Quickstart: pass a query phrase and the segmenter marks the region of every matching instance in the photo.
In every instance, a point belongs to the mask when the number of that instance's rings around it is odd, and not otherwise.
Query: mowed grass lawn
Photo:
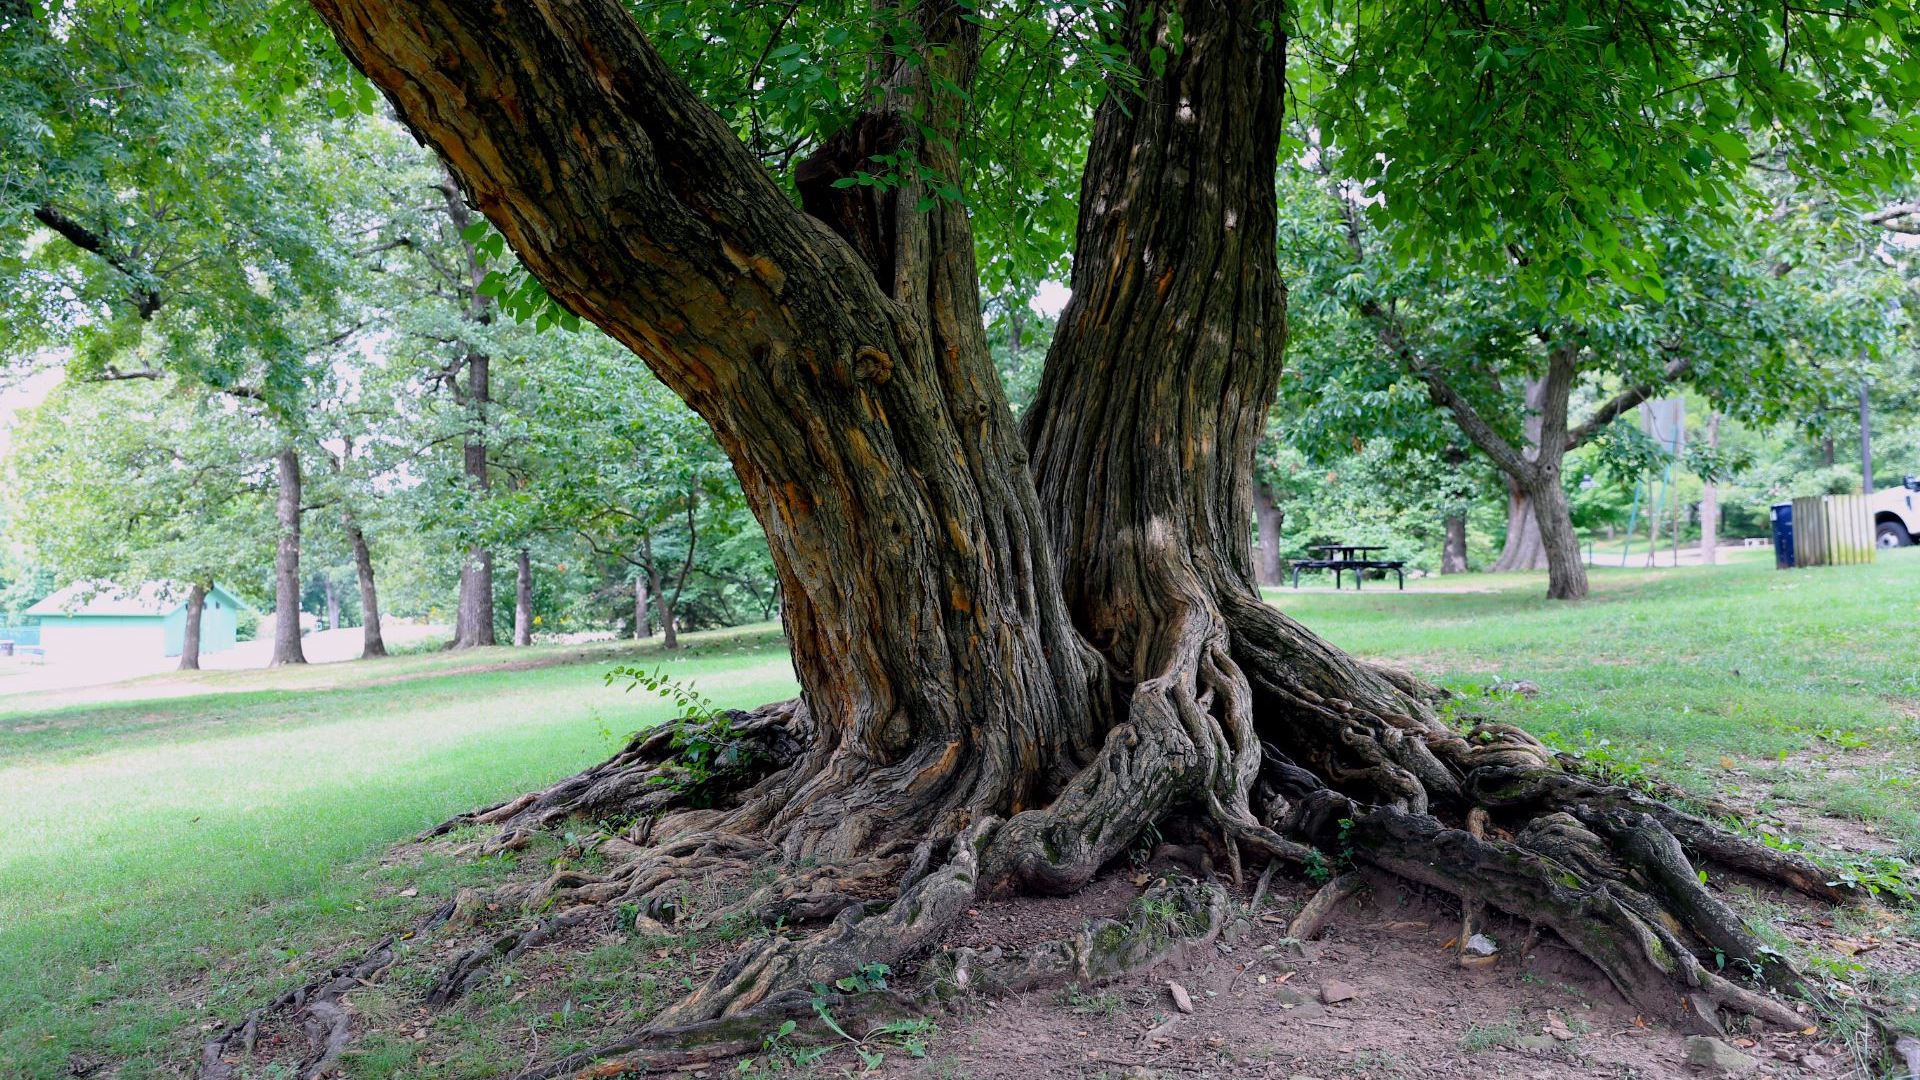
[[[606,755],[610,736],[662,718],[662,707],[603,685],[612,662],[662,663],[723,705],[746,706],[793,693],[791,673],[777,636],[763,628],[703,637],[681,657],[617,646],[439,655],[294,671],[161,677],[115,694],[128,700],[41,708],[0,701],[0,1076],[55,1077],[97,1061],[119,1067],[122,1078],[189,1072],[202,1025],[236,1017],[338,959],[345,946],[401,928],[435,898],[495,871],[484,864],[432,857],[395,867],[380,858],[388,847],[457,812],[546,783]],[[1895,552],[1873,566],[1778,573],[1759,561],[1712,569],[1594,571],[1594,598],[1577,605],[1547,603],[1539,576],[1478,576],[1422,582],[1402,593],[1371,586],[1362,594],[1271,590],[1273,601],[1347,649],[1411,666],[1460,691],[1462,708],[1507,718],[1621,771],[1650,771],[1698,792],[1742,796],[1762,813],[1795,811],[1815,830],[1823,813],[1852,821],[1886,849],[1919,854],[1920,552]],[[1534,698],[1484,691],[1523,678],[1540,686]]]
[[[402,919],[376,862],[381,849],[459,812],[577,771],[610,753],[609,733],[629,732],[667,715],[659,703],[604,686],[604,671],[615,662],[661,663],[726,706],[749,706],[795,693],[791,669],[776,632],[691,635],[694,647],[675,659],[631,648],[485,650],[495,665],[572,659],[556,666],[475,672],[476,653],[315,667],[300,671],[185,675],[209,693],[38,711],[0,703],[0,1077],[58,1077],[89,1061],[125,1062],[121,1076],[169,1075],[187,1066],[198,1025],[213,1015],[238,1015],[299,978],[309,954],[387,931]],[[164,677],[146,680],[158,694],[171,685]],[[300,689],[265,690],[278,677]],[[451,878],[475,870],[448,864]]]

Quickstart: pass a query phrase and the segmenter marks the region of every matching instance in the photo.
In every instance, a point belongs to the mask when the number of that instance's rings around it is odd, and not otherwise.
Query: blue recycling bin
[[[1796,564],[1795,558],[1793,518],[1793,506],[1791,502],[1772,505],[1771,512],[1772,536],[1777,569],[1793,568]]]

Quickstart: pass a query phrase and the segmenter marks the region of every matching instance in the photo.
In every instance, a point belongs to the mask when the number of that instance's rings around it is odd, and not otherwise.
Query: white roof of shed
[[[106,582],[84,581],[64,587],[26,609],[24,614],[38,616],[164,616],[185,602],[188,589],[173,582],[148,582],[131,591]]]

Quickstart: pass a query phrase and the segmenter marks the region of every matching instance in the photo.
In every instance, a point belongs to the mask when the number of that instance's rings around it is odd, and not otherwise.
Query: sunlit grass
[[[59,1075],[74,1052],[128,1059],[128,1077],[177,1059],[200,1007],[228,1005],[193,990],[197,975],[215,966],[229,995],[287,980],[285,967],[329,943],[388,930],[394,917],[370,896],[380,877],[355,862],[462,810],[542,784],[606,756],[613,736],[662,719],[664,706],[604,686],[604,661],[529,670],[441,676],[358,689],[277,691],[102,709],[105,730],[115,730],[116,710],[161,711],[171,736],[141,730],[81,748],[66,738],[42,759],[16,746],[0,773],[0,814],[9,823],[0,846],[0,1075]],[[791,695],[795,686],[783,650],[757,645],[665,662],[724,706],[747,706]],[[212,727],[201,712],[217,701],[220,718]],[[0,728],[33,722],[15,715]]]

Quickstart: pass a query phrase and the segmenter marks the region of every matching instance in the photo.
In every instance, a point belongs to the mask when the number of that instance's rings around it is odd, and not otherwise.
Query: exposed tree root
[[[1776,1025],[1803,1027],[1805,1020],[1773,992],[1809,996],[1812,989],[1703,885],[1689,856],[1828,901],[1850,900],[1808,858],[1766,848],[1656,799],[1572,773],[1526,732],[1500,724],[1455,728],[1429,706],[1436,693],[1403,674],[1359,664],[1320,644],[1271,609],[1224,605],[1224,617],[1204,605],[1164,624],[1163,673],[1133,685],[1101,747],[1043,806],[1000,817],[1007,795],[941,747],[881,767],[829,749],[809,748],[806,710],[792,701],[732,717],[757,750],[749,766],[691,787],[667,730],[637,738],[614,759],[553,787],[447,823],[498,826],[483,851],[577,816],[617,824],[598,849],[613,865],[603,872],[560,871],[516,899],[552,914],[463,953],[428,992],[429,1005],[450,1003],[497,965],[604,907],[630,904],[639,926],[700,925],[742,916],[805,931],[756,942],[628,1040],[524,1074],[535,1077],[678,1068],[757,1051],[769,1032],[794,1019],[798,1039],[839,1036],[817,1022],[815,991],[879,963],[900,970],[925,957],[981,895],[1076,889],[1149,829],[1178,819],[1207,831],[1236,879],[1243,852],[1289,863],[1349,863],[1452,893],[1462,901],[1465,941],[1485,906],[1553,933],[1594,964],[1644,1014],[1693,1030],[1718,1030],[1721,1010]],[[1154,961],[1181,938],[1216,931],[1224,898],[1214,886],[1188,886],[1179,908],[1209,912],[1177,933],[1142,923],[1102,925],[1014,958],[960,950],[927,966],[947,989],[1026,989],[1052,979],[1097,982]],[[325,1064],[346,1030],[337,995],[385,965],[350,973],[338,990],[282,998],[317,1030],[311,1063]],[[1311,937],[1363,877],[1348,871],[1329,883],[1293,924],[1294,937]],[[896,1016],[921,1004],[897,995],[870,995],[834,1007]],[[695,911],[679,909],[689,882],[732,897]]]
[[[199,1080],[232,1080],[235,1056],[243,1059],[253,1053],[263,1022],[280,1013],[299,1025],[308,1047],[297,1066],[297,1080],[319,1080],[333,1075],[350,1037],[348,1016],[341,1002],[347,992],[382,975],[397,960],[394,945],[403,938],[414,938],[448,921],[456,907],[450,903],[419,920],[407,934],[386,937],[356,957],[337,966],[312,981],[249,1013],[241,1024],[229,1028],[203,1045]]]
[[[1309,900],[1288,926],[1288,936],[1303,941],[1317,937],[1340,904],[1360,891],[1366,884],[1364,876],[1356,872],[1349,872],[1335,877],[1325,883]]]

